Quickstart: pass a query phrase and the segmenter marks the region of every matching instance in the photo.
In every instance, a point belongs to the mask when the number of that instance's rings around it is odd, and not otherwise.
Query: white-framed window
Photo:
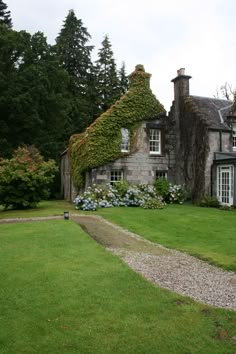
[[[220,165],[218,166],[217,167],[217,196],[221,204],[231,205],[233,204],[234,188],[234,166],[232,165]]]
[[[120,181],[123,180],[123,171],[121,170],[111,170],[110,173],[110,183],[112,184]]]
[[[156,171],[156,178],[159,178],[167,180],[167,171]]]
[[[122,137],[121,144],[121,152],[129,152],[129,130],[125,128],[121,128],[121,139]]]
[[[236,123],[233,123],[232,128],[232,139],[233,151],[236,151]]]
[[[161,154],[161,133],[160,129],[150,129],[149,144],[149,150],[150,154]]]

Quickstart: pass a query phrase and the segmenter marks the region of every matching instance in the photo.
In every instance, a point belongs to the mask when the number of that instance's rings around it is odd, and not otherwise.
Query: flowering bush
[[[169,203],[177,203],[182,204],[186,198],[186,194],[183,186],[181,185],[174,185],[170,184],[169,189]]]
[[[82,195],[77,196],[74,201],[76,208],[81,210],[94,211],[98,208],[107,208],[121,206],[130,207],[128,206],[142,207],[146,209],[162,209],[166,203],[182,203],[185,199],[185,191],[183,187],[184,186],[172,184],[165,180],[159,180],[154,186],[145,184],[134,185],[130,185],[125,181],[120,181],[112,185],[110,184],[97,186],[96,184],[88,188],[86,192]]]
[[[158,209],[163,208],[164,204],[162,197],[157,195],[155,188],[153,186],[149,185],[142,184],[138,185],[131,185],[129,186],[127,182],[118,182],[112,185],[108,184],[105,186],[98,186],[94,184],[93,186],[88,188],[86,192],[82,195],[77,196],[74,201],[76,209],[93,211],[97,209],[97,207],[102,208],[107,208],[112,207],[123,206],[127,207],[130,206],[150,208],[154,209]]]
[[[95,211],[97,208],[97,202],[89,197],[83,196],[78,195],[75,199],[74,201],[75,205],[75,208],[80,210],[89,211]]]
[[[13,154],[12,158],[8,159],[0,159],[0,200],[5,209],[9,208],[16,209],[23,209],[35,207],[42,199],[48,199],[50,192],[50,188],[52,188],[55,176],[58,169],[54,160],[45,161],[37,149],[33,146],[24,146],[22,147],[18,147]]]
[[[183,185],[176,185],[171,183],[164,179],[159,178],[155,181],[154,186],[158,195],[161,195],[166,203],[177,203],[182,204],[183,202],[186,198],[186,192]]]
[[[150,199],[149,199],[144,203],[143,208],[146,209],[163,209],[164,205],[164,204],[160,198],[152,198]]]

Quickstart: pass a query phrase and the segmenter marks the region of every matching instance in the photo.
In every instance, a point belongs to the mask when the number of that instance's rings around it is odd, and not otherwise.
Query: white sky
[[[41,30],[52,44],[61,29],[64,20],[68,13],[69,9],[74,9],[76,16],[82,20],[84,25],[92,37],[90,44],[95,46],[94,55],[98,52],[105,34],[109,36],[118,68],[125,61],[127,74],[132,72],[136,64],[143,64],[146,70],[152,74],[151,85],[153,92],[168,112],[173,98],[173,85],[170,81],[176,76],[177,69],[182,68],[186,69],[185,73],[192,76],[190,87],[190,94],[213,97],[216,93],[216,88],[228,81],[236,89],[236,23],[235,19],[236,11],[236,0],[157,0],[79,0],[4,0],[12,14],[13,23],[16,30],[24,29],[29,32],[34,33]]]

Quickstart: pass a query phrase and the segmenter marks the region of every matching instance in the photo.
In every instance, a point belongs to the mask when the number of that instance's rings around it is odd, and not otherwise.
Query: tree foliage
[[[73,123],[73,128],[74,132],[82,131],[87,126],[90,124],[97,114],[97,107],[95,98],[96,96],[96,88],[95,83],[94,70],[91,58],[91,53],[94,47],[88,44],[91,37],[87,30],[87,28],[83,26],[82,20],[77,18],[73,10],[70,10],[64,22],[64,24],[56,40],[56,50],[62,66],[67,72],[70,78],[70,83],[67,89],[72,101],[71,109],[69,113],[71,120]]]
[[[118,70],[119,84],[120,94],[122,95],[126,93],[128,89],[128,77],[126,73],[125,63],[123,62],[121,67],[119,71]]]
[[[31,146],[32,147],[19,147],[14,153],[11,159],[0,159],[0,203],[6,208],[10,207],[16,209],[29,208],[34,207],[40,200],[49,198],[49,189],[54,179],[55,174],[57,170],[56,163],[52,160],[45,162],[35,147]]]
[[[52,158],[59,161],[61,152],[67,147],[69,138],[72,134],[81,132],[95,120],[99,114],[99,103],[96,70],[91,58],[93,47],[89,43],[91,37],[81,19],[77,18],[73,10],[70,10],[54,45],[50,45],[42,32],[31,34],[23,30],[18,32],[12,28],[10,14],[5,3],[0,0],[0,128],[0,157],[9,158],[17,147],[23,144],[36,146],[45,158]],[[112,92],[112,81],[108,90]]]
[[[34,144],[38,147],[45,157],[49,157],[58,158],[59,152],[65,148],[69,133],[71,133],[68,113],[70,104],[66,88],[69,81],[68,75],[65,70],[60,67],[60,63],[53,49],[47,42],[43,33],[39,32],[31,36],[30,34],[24,31],[17,32],[6,28],[0,34],[0,41],[3,45],[3,49],[0,53],[0,107],[1,113],[0,123],[2,128],[0,131],[0,149],[2,156],[9,157],[16,147],[22,144]]]
[[[227,82],[226,82],[222,85],[221,85],[219,89],[217,87],[216,91],[216,95],[214,95],[214,97],[219,98],[223,97],[222,98],[227,100],[232,101],[234,98],[236,90],[231,83]]]
[[[97,79],[98,98],[99,102],[99,106],[102,112],[107,110],[121,95],[119,84],[119,79],[111,43],[107,34],[102,42],[102,46],[98,52],[98,59],[96,63]]]
[[[0,1],[0,25],[4,24],[5,25],[9,28],[10,28],[12,27],[12,23],[11,14],[9,10],[7,10],[8,8],[6,4],[1,0]]]

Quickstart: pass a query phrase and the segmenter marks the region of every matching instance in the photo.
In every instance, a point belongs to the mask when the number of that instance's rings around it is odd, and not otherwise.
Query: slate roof
[[[232,109],[233,102],[221,99],[212,98],[197,96],[189,96],[193,105],[195,113],[196,112],[206,119],[209,129],[216,130],[223,130],[230,131],[230,129],[226,122],[226,119]]]

